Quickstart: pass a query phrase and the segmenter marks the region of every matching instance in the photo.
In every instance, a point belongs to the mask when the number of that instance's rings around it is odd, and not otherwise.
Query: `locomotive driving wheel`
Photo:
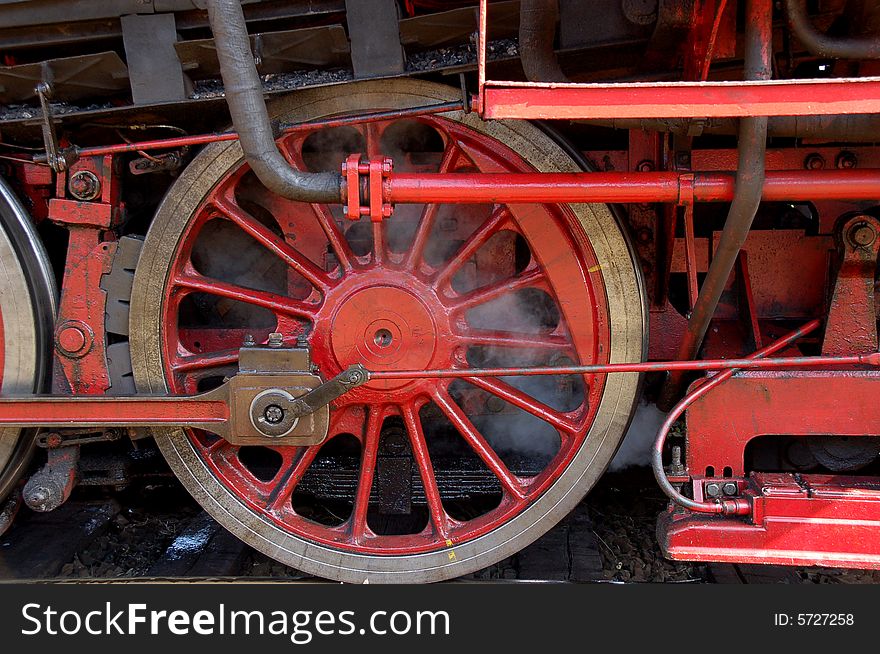
[[[50,264],[29,216],[6,182],[0,176],[0,392],[7,394],[27,394],[41,391],[55,311],[56,294]],[[32,435],[16,427],[0,428],[0,505],[26,468],[33,448]]]
[[[138,390],[147,393],[190,393],[214,387],[235,370],[238,348],[246,338],[265,344],[269,332],[282,332],[286,346],[305,338],[320,375],[326,380],[355,362],[379,370],[638,361],[644,356],[645,311],[637,274],[623,234],[605,205],[423,205],[399,206],[385,223],[346,222],[341,207],[293,203],[271,195],[253,177],[236,142],[207,146],[168,192],[148,233],[134,281],[130,323],[132,359]],[[602,474],[618,446],[636,400],[638,377],[625,374],[551,378],[371,381],[333,402],[327,441],[310,447],[238,447],[198,429],[156,430],[157,442],[176,474],[207,511],[241,539],[279,561],[316,575],[347,582],[420,582],[445,580],[485,567],[523,548],[567,514]],[[292,166],[306,170],[336,170],[349,152],[392,156],[396,171],[574,171],[577,167],[550,138],[529,123],[481,122],[476,116],[458,113],[283,136],[277,143]],[[381,81],[305,91],[269,107],[276,119],[292,122],[454,100],[455,92],[438,84]]]

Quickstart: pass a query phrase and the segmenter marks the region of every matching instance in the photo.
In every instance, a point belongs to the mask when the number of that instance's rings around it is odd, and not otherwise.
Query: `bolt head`
[[[265,421],[271,424],[278,424],[284,419],[284,411],[279,405],[269,405],[264,412]]]
[[[855,245],[861,247],[867,247],[873,244],[877,238],[877,234],[872,226],[866,223],[859,223],[851,228],[849,232],[849,240]]]
[[[724,495],[729,496],[735,496],[738,492],[738,485],[734,482],[726,482],[723,486],[722,491]]]
[[[850,152],[841,152],[836,159],[836,164],[837,168],[842,169],[850,169],[855,168],[857,164],[857,160],[854,154]]]
[[[90,171],[82,170],[73,174],[68,183],[68,189],[72,196],[78,200],[85,201],[89,201],[97,199],[101,193],[101,183],[97,176]]]
[[[82,331],[76,327],[71,326],[62,330],[58,336],[58,345],[67,352],[72,353],[76,353],[83,349],[86,343],[86,338]]]
[[[812,153],[805,158],[804,164],[805,168],[809,170],[817,170],[825,168],[825,161],[823,156],[817,153]]]
[[[281,348],[283,345],[283,335],[277,332],[273,332],[269,334],[267,343],[270,348]]]
[[[720,484],[712,482],[706,485],[705,490],[706,495],[713,498],[718,498],[721,494],[721,488]]]

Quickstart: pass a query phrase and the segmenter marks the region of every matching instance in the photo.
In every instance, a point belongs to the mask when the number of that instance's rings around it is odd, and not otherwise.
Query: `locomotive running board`
[[[658,519],[657,537],[664,555],[673,560],[692,561],[772,564],[880,569],[880,478],[778,473],[755,473],[748,479],[746,493],[754,498],[754,518],[747,518],[700,515],[670,509]]]

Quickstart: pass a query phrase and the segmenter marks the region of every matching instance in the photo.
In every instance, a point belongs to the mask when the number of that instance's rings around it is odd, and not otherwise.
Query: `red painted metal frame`
[[[83,158],[64,174],[58,175],[55,198],[50,200],[48,218],[53,222],[68,229],[70,235],[65,263],[64,276],[55,332],[55,374],[52,389],[99,396],[111,387],[106,356],[105,323],[106,293],[100,287],[101,277],[110,272],[116,248],[115,238],[111,230],[121,220],[123,209],[120,200],[120,177],[115,173],[113,156]],[[79,201],[67,198],[67,181],[77,173],[94,175],[100,185],[99,196],[93,201]]]
[[[657,533],[661,548],[666,556],[675,560],[781,564],[786,565],[867,568],[880,569],[880,479],[848,476],[803,475],[762,473],[753,475],[748,481],[745,492],[752,500],[755,516],[751,519],[708,517],[670,509],[660,516]]]
[[[482,118],[487,119],[526,119],[530,120],[692,118],[714,118],[760,116],[804,116],[875,113],[880,112],[880,77],[864,77],[815,80],[700,82],[680,82],[576,84],[510,82],[486,82],[481,93]]]
[[[669,118],[708,118],[758,116],[805,116],[880,112],[880,78],[871,77],[744,82],[672,82],[585,84],[496,81],[486,80],[486,48],[487,0],[481,0],[479,10],[478,67],[478,94],[474,105],[484,119],[616,119]]]
[[[880,390],[880,377],[874,371],[815,371],[765,372],[752,371],[739,374],[700,398],[692,404],[687,413],[687,467],[693,476],[703,476],[710,467],[719,472],[729,467],[733,477],[744,477],[744,450],[754,437],[769,435],[836,435],[847,436],[880,435],[880,415],[875,398]]]
[[[848,218],[838,226],[838,239],[843,256],[837,271],[833,293],[830,301],[822,350],[824,354],[875,352],[878,347],[877,318],[875,303],[875,279],[878,255],[880,251],[880,220],[869,215],[856,213]]]

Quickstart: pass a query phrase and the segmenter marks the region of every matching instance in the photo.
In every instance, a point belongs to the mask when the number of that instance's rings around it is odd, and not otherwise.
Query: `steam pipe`
[[[305,173],[294,170],[277,149],[263,94],[262,84],[255,65],[240,0],[208,0],[207,5],[210,25],[214,36],[226,98],[232,120],[247,161],[258,178],[270,191],[291,200],[307,202],[334,203],[344,202],[341,174],[333,172]]]
[[[451,204],[520,203],[638,203],[731,202],[737,194],[734,173],[702,171],[692,172],[658,171],[651,172],[521,173],[390,173],[384,179],[385,202],[393,203],[447,203]],[[828,199],[877,201],[880,194],[880,169],[850,169],[769,171],[765,175],[763,189],[758,189],[765,201],[791,201]]]
[[[694,305],[676,359],[693,359],[697,355],[740,251],[747,237],[761,200],[765,177],[765,163],[768,117],[761,116],[740,118],[738,145],[738,166],[736,175],[735,194],[718,245]],[[772,0],[746,0],[745,80],[769,80],[772,76]],[[664,385],[657,405],[668,409],[682,384],[682,373],[672,373]]]
[[[806,8],[806,0],[785,0],[789,24],[799,42],[810,52],[815,55],[840,59],[880,59],[880,37],[832,37],[818,31],[809,19]]]
[[[553,45],[555,40],[556,26],[559,16],[558,0],[523,0],[520,4],[520,17],[518,39],[522,66],[527,79],[531,81],[546,82],[568,82],[566,75],[561,71]]]
[[[745,500],[735,500],[731,499],[713,502],[698,502],[681,494],[672,484],[667,477],[663,466],[662,457],[667,436],[673,425],[692,403],[734,375],[738,369],[728,368],[714,375],[682,399],[668,414],[658,433],[653,446],[651,464],[656,481],[665,494],[675,503],[685,508],[698,513],[731,514],[747,514],[750,510],[750,504]],[[819,327],[821,320],[814,320],[769,345],[755,352],[747,358],[750,360],[757,360],[779,351]]]

